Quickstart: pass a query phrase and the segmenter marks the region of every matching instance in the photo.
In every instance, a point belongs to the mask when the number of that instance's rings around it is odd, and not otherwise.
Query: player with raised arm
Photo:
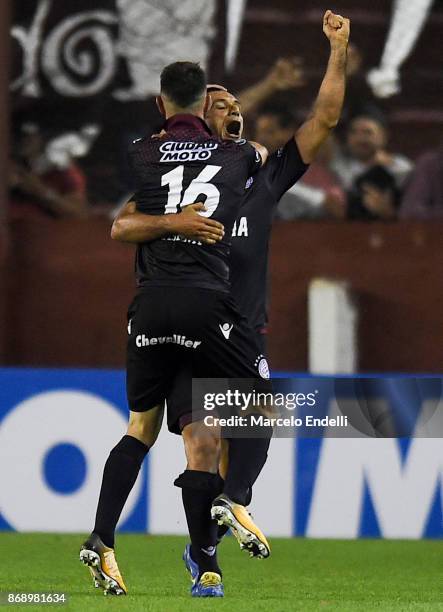
[[[311,113],[286,146],[271,155],[265,167],[248,181],[248,189],[232,234],[231,255],[231,293],[254,328],[260,343],[264,345],[266,326],[266,277],[269,239],[273,213],[282,194],[299,179],[339,120],[345,91],[346,52],[350,29],[349,20],[327,10],[323,19],[323,30],[330,42],[331,50],[327,70]],[[212,220],[198,215],[204,205],[200,203],[190,206],[179,214],[169,215],[167,219],[145,215],[137,211],[134,203],[130,202],[123,209],[114,222],[112,233],[114,239],[133,243],[153,240],[171,231],[212,244],[223,237],[223,227]],[[194,435],[199,423],[191,423],[189,391],[192,373],[189,369],[178,374],[167,401],[168,427],[174,433],[183,433],[189,468],[215,474],[218,468],[219,446],[215,438]],[[221,137],[238,139],[241,135],[242,122],[238,100],[222,87],[216,86],[209,89],[212,103],[205,118],[213,131]],[[240,462],[244,456],[245,443],[235,439],[230,442],[231,449],[230,462]],[[185,552],[185,559],[188,569],[193,569],[200,554],[194,541],[191,550],[188,546]],[[207,507],[207,499],[200,504]]]
[[[156,437],[156,419],[179,371],[190,364],[193,372],[202,377],[257,378],[261,375],[258,365],[263,358],[253,332],[229,295],[229,240],[223,239],[211,247],[176,234],[168,234],[161,239],[137,245],[136,276],[139,291],[128,311],[127,388],[130,417],[127,433],[112,451],[105,466],[94,530],[80,550],[80,560],[90,568],[97,583],[105,592],[119,595],[127,592],[114,556],[114,530],[124,504],[137,476],[142,461]],[[212,135],[203,118],[208,102],[204,73],[198,65],[188,62],[177,62],[163,69],[158,106],[166,120],[162,134],[155,138],[142,138],[134,142],[128,153],[139,186],[135,198],[139,211],[154,215],[174,213],[205,196],[206,213],[222,224],[230,235],[242,201],[246,180],[260,169],[267,154],[258,144],[255,148],[245,141],[224,141]],[[197,596],[223,596],[223,588],[216,553],[200,558],[198,575],[194,579],[193,594]],[[211,501],[219,491],[219,476],[188,469],[180,478],[184,499],[194,499],[200,491],[210,491]],[[200,547],[215,551],[217,528],[207,508],[207,527]],[[230,342],[220,333],[220,324],[227,320],[233,321]],[[244,487],[233,475],[231,486]]]

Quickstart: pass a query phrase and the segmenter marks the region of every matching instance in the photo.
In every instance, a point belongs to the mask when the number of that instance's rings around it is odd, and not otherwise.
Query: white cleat
[[[105,595],[111,594],[119,596],[127,594],[127,589],[119,570],[115,557],[114,550],[105,546],[101,540],[96,534],[92,534],[83,545],[79,557],[81,562],[88,567],[93,579],[95,588],[101,588]]]
[[[222,494],[213,501],[211,511],[211,517],[219,523],[230,527],[239,544],[241,549],[249,552],[251,557],[262,558],[266,558],[270,556],[270,547],[266,538],[262,532],[253,521],[251,516],[248,512],[245,507],[234,502],[225,495]]]

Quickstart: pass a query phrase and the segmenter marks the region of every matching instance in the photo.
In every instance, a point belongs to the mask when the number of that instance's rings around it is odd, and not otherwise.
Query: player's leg
[[[139,413],[131,412],[127,432],[111,451],[105,464],[94,528],[91,534],[83,544],[80,553],[80,560],[89,567],[95,586],[102,588],[106,594],[110,593],[116,595],[126,594],[127,589],[117,564],[114,551],[114,538],[115,530],[123,508],[139,474],[141,465],[149,450],[154,444],[159,432],[163,416],[163,406],[157,406],[150,411]]]
[[[229,439],[228,466],[226,474],[223,492],[231,499],[242,505],[247,506],[250,502],[252,488],[260,474],[266,462],[272,434],[272,427],[266,429],[262,427],[260,433],[261,437],[233,437]],[[252,413],[245,417],[249,421],[248,425],[252,430],[251,417],[260,415],[258,413]],[[241,434],[240,430],[237,435]]]
[[[221,574],[217,561],[216,549],[217,537],[217,525],[210,515],[212,501],[221,492],[221,482],[218,473],[218,467],[220,443],[219,433],[205,426],[203,422],[187,424],[182,433],[187,460],[187,469],[175,480],[175,485],[182,489],[182,497],[192,544],[191,551],[192,557],[199,567],[200,576],[206,571],[213,571]]]
[[[227,476],[229,461],[229,440],[223,438],[221,441],[221,450],[219,468],[219,473],[224,482]],[[266,334],[258,331],[256,334],[256,338],[261,354],[266,355],[267,352],[266,347]],[[218,526],[218,542],[219,544],[229,530],[229,526],[222,524]],[[252,488],[250,488],[247,496],[245,505],[247,506],[251,503],[252,497]]]
[[[222,482],[217,473],[220,450],[220,434],[215,429],[206,427],[203,422],[194,423],[188,418],[191,403],[192,371],[190,367],[181,367],[167,399],[168,428],[175,433],[182,433],[187,461],[187,469],[176,479],[175,484],[182,489],[182,497],[191,543],[186,546],[183,556],[184,561],[193,583],[191,590],[192,596],[223,596],[222,574],[217,559],[216,547],[217,539],[217,525],[210,515],[212,500],[222,491]]]
[[[187,355],[192,359],[193,375],[198,377],[258,378],[264,374],[267,366],[264,356],[260,353],[253,330],[249,326],[246,319],[240,315],[229,295],[221,292],[180,288],[175,300],[181,306],[175,310],[176,324],[175,329],[184,337],[197,341],[187,349]],[[244,506],[249,491],[261,470],[266,459],[270,436],[266,440],[253,438],[247,443],[252,455],[246,458],[247,451],[241,444],[235,445],[238,449],[229,465],[226,483],[231,491],[235,489],[238,500],[217,497],[211,509],[212,517],[236,529],[239,543],[259,556],[269,556],[269,546],[263,534],[254,524]]]
[[[251,437],[242,437],[243,427],[235,431],[229,441],[229,460],[223,492],[213,503],[212,516],[232,528],[240,544],[255,556],[268,557],[270,550],[269,545],[261,531],[253,522],[245,507],[250,499],[251,490],[266,461],[273,428],[261,428],[259,436],[252,432]],[[266,385],[263,380],[268,376],[267,362],[260,350],[254,331],[250,328],[246,320],[236,309],[235,304],[229,296],[221,296],[213,306],[212,313],[206,329],[207,342],[203,343],[198,359],[203,357],[206,370],[214,372],[211,376],[226,376],[230,378],[244,378],[260,380]]]
[[[221,479],[222,487],[220,492],[223,492],[223,490],[228,470],[229,460],[229,440],[225,438],[221,438],[221,449],[219,465],[219,474]],[[227,533],[230,529],[230,526],[223,523],[218,525],[217,536],[217,545],[221,543],[222,540]],[[252,488],[250,488],[246,499],[245,506],[249,506],[251,502],[252,498]]]
[[[201,290],[201,299],[196,299],[195,294],[190,298],[183,289],[180,312],[183,326],[180,331],[188,337],[197,338],[200,342],[196,350],[189,353],[192,359],[193,377],[221,379],[221,377],[257,380],[262,382],[263,390],[270,391],[270,385],[263,380],[269,376],[268,366],[255,332],[249,325],[247,319],[241,315],[229,294]],[[243,439],[239,436],[243,428],[238,429],[230,444],[230,460],[225,485],[225,493],[240,505],[245,505],[251,488],[261,471],[266,461],[272,430],[262,427],[259,436]],[[194,414],[192,420],[196,420],[195,409],[202,411],[202,406],[192,406]],[[223,390],[223,382],[219,388]]]
[[[124,594],[127,590],[117,566],[114,553],[114,533],[120,515],[138,475],[143,460],[156,439],[160,428],[163,415],[163,406],[171,368],[173,368],[174,357],[166,347],[151,346],[138,340],[147,328],[155,332],[157,327],[163,324],[161,307],[154,309],[158,301],[154,296],[139,296],[134,301],[128,312],[127,375],[127,393],[130,415],[127,432],[110,453],[105,465],[94,529],[91,535],[82,546],[80,553],[80,560],[89,567],[95,579],[96,586],[102,587],[105,593]]]
[[[219,467],[218,471],[223,484],[220,493],[224,490],[223,489],[227,473],[229,461],[229,441],[223,437],[221,440],[221,450],[220,454]],[[217,531],[217,544],[219,544],[230,529],[228,525],[220,524]],[[250,499],[247,505],[249,505]]]
[[[93,532],[98,535],[107,547],[113,548],[115,529],[124,506],[137,478],[143,461],[156,440],[161,426],[163,415],[163,406],[158,406],[146,412],[130,412],[129,422],[127,432],[111,451],[105,465],[95,522]]]

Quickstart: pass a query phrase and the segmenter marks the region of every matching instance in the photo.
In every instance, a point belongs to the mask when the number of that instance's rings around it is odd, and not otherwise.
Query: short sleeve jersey
[[[136,284],[141,288],[152,286],[190,286],[225,291],[229,291],[229,258],[230,238],[245,192],[245,187],[248,176],[255,175],[261,166],[261,157],[251,145],[245,141],[233,142],[223,141],[213,136],[203,120],[191,115],[176,115],[166,122],[164,135],[154,138],[148,137],[134,141],[129,150],[129,159],[137,186],[135,199],[138,211],[152,215],[161,215],[171,213],[180,213],[183,207],[202,200],[208,210],[203,214],[221,222],[225,228],[225,238],[216,245],[207,245],[175,235],[170,235],[154,241],[138,245],[136,255]]]
[[[267,274],[269,241],[274,213],[279,200],[286,191],[298,181],[308,168],[302,159],[295,140],[291,139],[287,144],[270,156],[266,164],[257,174],[248,179],[246,193],[237,219],[233,229],[230,260],[231,276],[231,293],[242,313],[247,316],[251,325],[258,331],[266,327]]]

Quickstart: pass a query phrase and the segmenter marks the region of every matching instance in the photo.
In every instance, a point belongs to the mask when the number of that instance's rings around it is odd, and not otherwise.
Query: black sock
[[[232,500],[242,505],[246,505],[250,499],[250,492],[262,469],[265,464],[273,429],[269,427],[267,433],[269,437],[234,438],[230,438],[229,443],[229,455],[228,470],[223,491]],[[263,436],[263,427],[260,432]]]
[[[149,449],[150,448],[132,436],[125,435],[112,450],[105,464],[94,529],[93,531],[98,534],[106,546],[113,548],[115,529],[125,503],[136,480],[142,463]]]
[[[221,480],[218,474],[192,470],[186,470],[176,480],[174,484],[182,489],[182,496],[191,542],[191,555],[194,561],[200,566],[200,576],[207,571],[215,572],[221,575],[221,571],[217,561],[217,522],[211,519],[210,513],[212,501],[221,492]]]
[[[223,524],[217,526],[217,544],[219,544],[230,528],[227,526]],[[220,493],[223,491],[225,482],[220,475],[220,479],[221,487]]]

